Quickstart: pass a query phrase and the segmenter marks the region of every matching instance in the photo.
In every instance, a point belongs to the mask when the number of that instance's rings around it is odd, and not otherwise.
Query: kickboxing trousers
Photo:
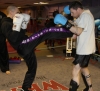
[[[0,42],[0,67],[2,72],[5,72],[9,70],[9,56],[7,48],[6,40],[1,39]]]
[[[26,73],[23,84],[22,88],[26,91],[28,91],[27,89],[31,87],[32,83],[34,80],[36,74],[37,64],[36,57],[34,51],[35,47],[41,43],[42,42],[46,40],[47,39],[60,39],[70,37],[72,37],[73,34],[68,30],[64,29],[66,28],[62,28],[50,27],[52,28],[48,28],[42,29],[25,40],[23,40],[19,47],[17,51],[19,55],[23,57],[26,62],[28,69],[28,71]]]

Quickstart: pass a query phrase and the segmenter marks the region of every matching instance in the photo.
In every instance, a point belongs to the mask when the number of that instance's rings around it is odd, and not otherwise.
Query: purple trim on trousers
[[[39,37],[44,35],[45,34],[49,32],[70,32],[70,31],[63,28],[57,27],[53,27],[49,28],[46,28],[39,32],[31,36],[27,39],[22,41],[21,45],[22,44],[25,44],[30,42],[34,40],[39,38]]]

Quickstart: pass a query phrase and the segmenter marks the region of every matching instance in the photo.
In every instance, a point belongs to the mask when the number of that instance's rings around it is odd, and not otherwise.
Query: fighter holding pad
[[[60,24],[64,27],[69,30],[76,35],[78,35],[79,36],[82,32],[84,28],[78,27],[77,26],[77,25],[71,22],[65,17],[61,14],[57,14],[54,19],[54,23],[56,24]]]

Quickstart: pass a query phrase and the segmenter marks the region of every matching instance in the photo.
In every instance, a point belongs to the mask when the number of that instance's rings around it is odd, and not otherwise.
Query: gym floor
[[[74,59],[75,58],[70,59],[66,59],[65,53],[64,55],[63,53],[63,49],[65,49],[65,47],[60,47],[62,48],[55,48],[55,50],[48,49],[42,50],[37,50],[35,51],[37,59],[38,65],[37,69],[37,73],[35,79],[33,83],[33,87],[32,88],[37,86],[36,90],[34,91],[68,91],[69,83],[71,79],[71,75],[72,67],[73,67],[72,62]],[[27,70],[27,69],[26,65],[24,61],[20,61],[22,62],[19,64],[10,64],[10,69],[11,73],[8,75],[4,73],[0,72],[0,91],[18,91],[17,88],[21,88],[20,87],[22,84],[25,74],[25,73]],[[96,62],[95,60],[90,60],[89,68],[91,73],[92,80],[94,91],[100,91],[100,62]],[[83,91],[81,90],[85,87],[81,78],[80,85],[78,91]],[[44,45],[44,42],[37,46],[37,49],[41,47],[42,48],[46,47],[48,46]],[[16,53],[13,53],[8,55],[11,57],[17,56],[20,56]],[[50,84],[51,87],[50,87],[46,89],[46,84]],[[53,55],[53,57],[46,57],[49,55]],[[58,88],[54,89],[55,86],[58,86]]]

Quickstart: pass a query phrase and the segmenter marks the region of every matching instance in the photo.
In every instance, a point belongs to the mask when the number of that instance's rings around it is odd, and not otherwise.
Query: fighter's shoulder
[[[85,11],[81,14],[84,16],[91,16],[93,14],[89,11],[91,10],[83,10]]]
[[[91,17],[91,13],[85,12],[81,15],[81,18],[88,19]]]
[[[8,17],[4,17],[1,22],[3,24],[7,24],[5,25],[12,23],[14,21],[12,19]]]

